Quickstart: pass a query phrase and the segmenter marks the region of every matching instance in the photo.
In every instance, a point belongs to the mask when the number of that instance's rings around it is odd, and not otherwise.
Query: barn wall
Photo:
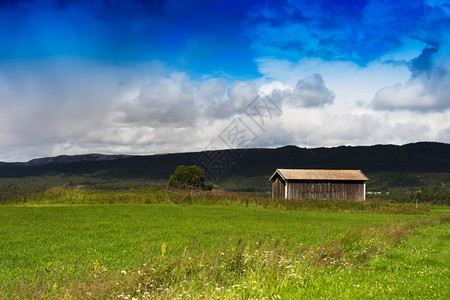
[[[285,184],[283,180],[278,176],[277,176],[273,182],[272,189],[272,197],[274,198],[278,198],[285,199]]]
[[[364,181],[297,181],[287,181],[287,199],[302,199],[306,198],[321,199],[342,199],[364,201],[365,199],[365,185]]]

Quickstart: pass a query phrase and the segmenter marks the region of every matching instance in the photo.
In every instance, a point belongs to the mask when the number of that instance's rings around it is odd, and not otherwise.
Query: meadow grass
[[[409,208],[402,214],[401,206],[386,206],[377,209],[330,202],[323,204],[301,202],[290,206],[279,204],[268,205],[266,200],[257,197],[232,194],[202,194],[190,195],[157,189],[153,195],[140,190],[111,193],[85,190],[52,189],[46,192],[0,207],[0,298],[100,299],[139,298],[161,299],[214,298],[274,299],[349,298],[358,299],[375,297],[384,299],[408,297],[417,298],[448,298],[449,260],[449,208],[443,206],[416,214],[411,214]]]
[[[158,203],[175,204],[218,205],[273,208],[291,210],[307,210],[370,213],[415,214],[425,214],[430,212],[429,205],[422,203],[416,205],[412,203],[391,203],[385,200],[373,199],[366,201],[338,200],[334,199],[293,199],[289,200],[281,199],[272,199],[271,195],[255,193],[237,193],[222,191],[182,191],[169,189],[159,186],[154,187],[111,191],[87,189],[81,185],[74,188],[65,188],[61,187],[51,188],[42,192],[19,196],[11,198],[4,203],[11,204],[33,205],[102,204],[121,204],[125,203],[144,204],[153,204]]]

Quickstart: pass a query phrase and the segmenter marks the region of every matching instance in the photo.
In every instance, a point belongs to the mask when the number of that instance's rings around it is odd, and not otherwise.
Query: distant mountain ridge
[[[50,157],[40,158],[33,159],[25,163],[25,165],[41,165],[55,163],[64,163],[84,161],[94,161],[109,160],[113,160],[128,157],[128,155],[116,155],[94,154],[86,154],[84,155],[62,155],[54,157]]]
[[[200,152],[149,155],[140,156],[132,155],[114,155],[92,154],[70,156],[66,155],[61,156],[35,159],[25,162],[12,163],[0,162],[0,178],[36,176],[65,174],[70,175],[89,174],[101,177],[128,178],[136,177],[155,179],[167,179],[178,165],[190,165],[197,164],[204,168],[211,179],[216,179],[220,177],[239,176],[246,177],[250,176],[269,175],[277,168],[307,168],[330,169],[359,169],[366,173],[385,172],[398,172],[421,173],[427,172],[440,173],[450,173],[450,144],[431,142],[420,142],[406,145],[342,146],[329,148],[302,148],[295,146],[286,146],[274,149],[259,148],[245,149],[235,149]]]

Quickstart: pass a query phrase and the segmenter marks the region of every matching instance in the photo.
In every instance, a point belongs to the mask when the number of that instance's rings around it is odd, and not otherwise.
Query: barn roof
[[[271,180],[277,173],[285,180],[331,180],[360,181],[365,181],[370,180],[359,170],[329,170],[307,169],[277,169],[274,173],[269,180]]]

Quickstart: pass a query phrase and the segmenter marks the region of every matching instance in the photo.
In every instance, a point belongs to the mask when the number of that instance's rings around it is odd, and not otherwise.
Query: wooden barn
[[[272,190],[272,197],[284,199],[302,199],[306,198],[323,199],[344,199],[361,201],[365,201],[366,187],[365,182],[369,179],[359,170],[324,170],[302,169],[277,169],[269,180],[273,181]]]

